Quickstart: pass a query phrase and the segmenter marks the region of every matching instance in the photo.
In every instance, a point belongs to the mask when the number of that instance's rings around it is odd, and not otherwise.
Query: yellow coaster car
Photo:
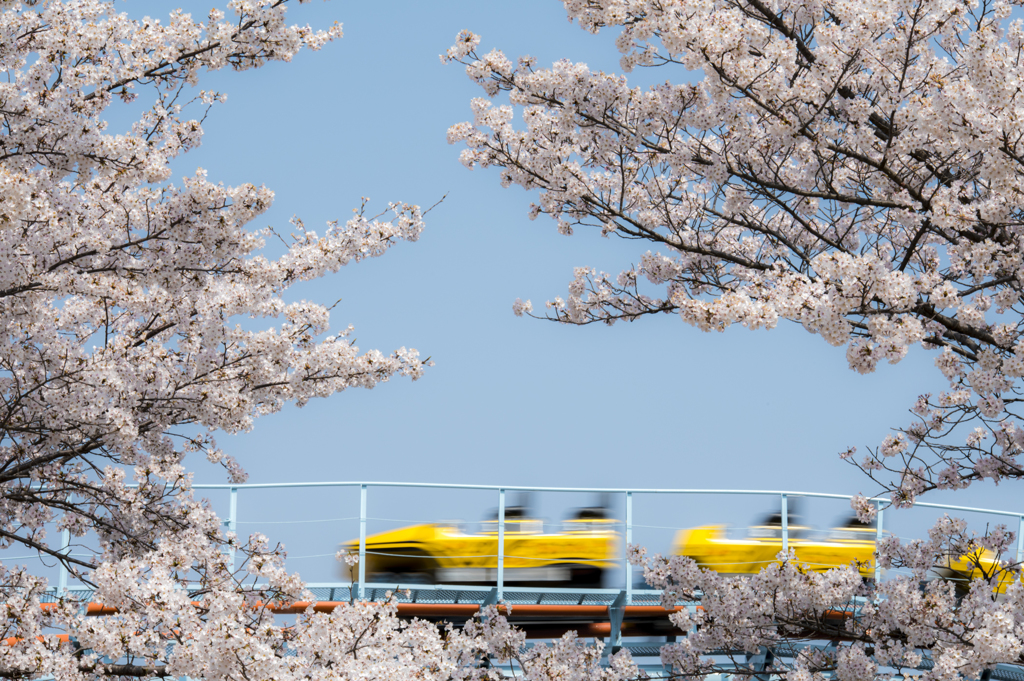
[[[998,594],[1004,594],[1009,585],[1015,581],[1022,578],[1022,574],[1019,570],[1005,569],[1001,566],[997,555],[989,550],[980,548],[973,552],[955,559],[947,559],[945,564],[933,570],[935,574],[944,579],[954,583],[958,593],[962,594],[968,591],[971,583],[976,579],[989,580],[995,577],[996,581],[993,591]]]
[[[527,517],[523,508],[506,508],[505,535],[504,584],[516,586],[600,586],[604,571],[615,567],[619,552],[617,521],[606,517],[603,508],[580,509],[555,532],[546,532],[541,520]],[[497,584],[498,521],[483,521],[480,533],[466,533],[456,524],[420,524],[366,537],[365,575],[368,582],[389,584],[408,583],[439,583],[476,585]],[[358,553],[358,539],[343,544],[345,552]]]
[[[691,557],[701,566],[723,574],[755,574],[768,565],[777,562],[776,556],[782,549],[781,514],[773,514],[760,525],[751,527],[743,538],[730,538],[724,525],[705,526],[677,532],[673,546],[673,554]],[[868,579],[874,578],[874,554],[877,531],[873,525],[862,524],[853,519],[816,539],[812,529],[798,523],[792,515],[788,524],[789,546],[795,553],[798,562],[817,572],[856,563],[861,575]],[[937,578],[952,582],[960,594],[966,593],[972,580],[997,578],[993,591],[1002,595],[1013,581],[1022,577],[1020,572],[1001,569],[997,556],[991,551],[980,548],[973,553],[955,558],[948,558],[930,572],[929,579]]]
[[[725,525],[714,525],[679,531],[673,543],[673,554],[687,556],[695,560],[698,565],[724,574],[756,574],[768,565],[778,562],[776,556],[782,549],[781,515],[775,514],[767,518],[763,524],[751,527],[744,538],[730,538]],[[856,563],[862,576],[869,579],[874,577],[875,528],[852,520],[819,538],[813,538],[811,529],[791,520],[788,524],[788,546],[795,552],[797,560],[813,571],[819,572]]]

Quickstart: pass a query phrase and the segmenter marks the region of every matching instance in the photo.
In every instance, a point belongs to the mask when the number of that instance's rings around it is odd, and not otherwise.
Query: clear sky
[[[907,409],[919,393],[943,389],[931,355],[918,349],[901,363],[862,377],[846,368],[845,353],[790,323],[770,332],[701,333],[672,315],[608,327],[570,327],[512,316],[511,305],[518,296],[538,304],[565,292],[574,266],[587,265],[614,272],[637,261],[647,246],[579,231],[572,237],[559,236],[551,220],[527,218],[530,193],[500,187],[496,171],[468,171],[445,140],[447,126],[470,118],[469,100],[482,94],[457,65],[443,66],[438,58],[464,27],[482,35],[482,48],[536,56],[542,66],[564,57],[618,73],[614,34],[591,36],[568,22],[557,0],[315,2],[291,8],[292,20],[326,28],[334,19],[345,23],[345,38],[317,53],[304,52],[292,62],[239,74],[227,72],[204,78],[200,87],[225,91],[229,100],[210,114],[203,146],[175,163],[178,177],[203,166],[215,182],[264,184],[276,192],[274,207],[252,226],[288,230],[288,218],[297,213],[312,230],[331,219],[344,220],[365,195],[381,208],[390,200],[429,205],[448,195],[430,215],[420,242],[399,245],[386,255],[294,291],[294,296],[329,303],[342,298],[332,317],[336,329],[353,323],[360,348],[390,351],[405,344],[436,361],[421,381],[398,380],[369,391],[354,390],[260,419],[252,433],[219,437],[222,447],[241,461],[254,482],[325,480],[383,480],[538,485],[794,489],[844,493],[875,492],[869,480],[836,457],[848,445],[873,446],[907,418]],[[378,504],[394,518],[452,516],[474,519],[495,501],[484,497],[420,496],[394,493]],[[352,496],[317,501],[341,511],[310,510],[306,494],[267,496],[245,508],[251,517],[351,516]],[[1010,507],[1016,495],[1005,486],[972,489],[949,500],[967,505]],[[306,553],[332,549],[352,527],[323,531],[275,535],[301,544]],[[665,521],[667,527],[712,515],[746,514],[763,503],[735,504]],[[690,76],[658,70],[630,77],[639,83]],[[222,473],[199,465],[198,482],[224,482]],[[176,7],[177,2],[135,4],[133,12]],[[551,516],[576,502],[546,501]],[[184,5],[204,15],[212,0]]]

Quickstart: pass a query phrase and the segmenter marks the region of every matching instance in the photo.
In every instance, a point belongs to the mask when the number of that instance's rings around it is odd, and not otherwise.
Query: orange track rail
[[[498,611],[524,630],[528,638],[556,638],[569,631],[575,631],[582,638],[605,638],[612,634],[610,606],[600,605],[521,604],[512,606],[511,611],[504,605],[498,605]],[[669,615],[684,608],[666,609],[660,606],[624,606],[620,631],[623,636],[662,636],[682,633],[675,628],[668,619]],[[398,617],[409,618],[415,617],[436,621],[466,620],[477,614],[482,607],[477,604],[462,604],[396,603]],[[302,614],[310,608],[315,612],[328,613],[343,605],[348,605],[349,601],[311,601],[269,606],[270,610],[278,614]],[[87,616],[107,616],[118,614],[117,608],[97,603],[87,603],[86,611]],[[849,611],[832,610],[825,613],[825,618],[842,620],[852,615]],[[20,639],[10,638],[0,643],[11,645]],[[42,604],[43,609],[54,609],[57,604]],[[66,640],[68,636],[62,635],[60,640]]]
[[[603,605],[568,605],[524,604],[512,606],[511,611],[504,605],[498,605],[498,610],[526,632],[528,638],[552,638],[560,636],[570,630],[585,638],[605,638],[612,634],[610,608]],[[678,607],[671,610],[658,606],[624,606],[621,633],[625,636],[643,636],[679,633],[668,620],[668,615],[683,608]],[[477,604],[457,604],[397,603],[397,615],[404,618],[421,618],[433,621],[463,621],[476,615],[482,608]],[[348,605],[349,601],[319,601],[272,605],[268,609],[278,614],[302,614],[311,607],[314,612],[328,613],[343,605]],[[87,603],[84,612],[89,616],[107,616],[118,614],[118,608],[98,603]],[[43,609],[53,609],[57,604],[42,604]]]
[[[512,619],[521,618],[564,618],[609,619],[609,606],[599,605],[561,605],[533,604],[513,605],[509,614],[509,609],[501,603],[497,610]],[[423,617],[432,618],[461,617],[470,618],[480,610],[480,604],[453,604],[397,603],[399,617]],[[269,609],[277,614],[301,614],[311,606],[315,612],[330,612],[342,605],[349,605],[349,601],[310,601],[279,605],[271,605]],[[645,618],[663,618],[684,608],[680,607],[668,610],[660,606],[624,606],[624,619]],[[87,603],[86,614],[90,616],[116,615],[118,608],[97,603]],[[54,609],[56,604],[41,604],[44,610]]]

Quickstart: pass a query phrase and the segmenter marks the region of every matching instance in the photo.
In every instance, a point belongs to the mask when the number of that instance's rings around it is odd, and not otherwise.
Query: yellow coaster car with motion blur
[[[759,525],[750,527],[744,537],[731,538],[725,525],[711,525],[677,532],[673,545],[673,554],[691,557],[700,566],[724,574],[738,575],[759,573],[766,566],[778,562],[777,555],[782,549],[782,535],[781,514],[772,514]],[[875,526],[862,524],[853,519],[817,539],[812,536],[812,529],[797,522],[791,515],[788,524],[788,547],[795,552],[797,561],[817,573],[856,562],[861,575],[866,578],[874,578]]]
[[[999,557],[991,550],[979,548],[973,552],[955,559],[947,558],[944,565],[934,569],[933,573],[955,585],[958,594],[962,595],[969,591],[970,585],[976,579],[987,581],[995,578],[994,592],[1000,595],[1004,594],[1009,586],[1016,580],[1024,578],[1024,574],[1018,569],[1005,569],[1000,564]]]
[[[545,531],[543,521],[528,517],[521,507],[506,508],[505,535],[504,584],[512,586],[561,586],[600,587],[604,572],[614,567],[620,553],[616,520],[608,519],[603,508],[581,508],[555,532]],[[496,584],[498,568],[498,521],[494,519],[482,523],[479,533],[467,533],[456,524],[434,523],[415,525],[366,537],[365,577],[367,582],[395,585],[421,583],[480,585]],[[342,546],[347,553],[359,553],[359,540],[351,540]]]
[[[725,525],[711,525],[678,532],[673,545],[673,554],[687,556],[695,560],[699,566],[730,575],[755,574],[768,565],[778,562],[776,556],[782,549],[781,514],[774,514],[765,519],[762,524],[749,528],[744,538],[729,537]],[[790,549],[795,552],[797,561],[812,571],[820,572],[854,563],[864,579],[873,579],[875,575],[874,560],[877,532],[876,527],[851,519],[844,525],[815,537],[812,529],[798,523],[793,515],[788,525]],[[960,594],[966,593],[974,579],[990,580],[995,577],[994,592],[1002,595],[1013,581],[1022,577],[1019,571],[1001,569],[995,552],[979,548],[975,552],[955,558],[947,558],[930,572],[929,579],[942,579],[953,583]]]

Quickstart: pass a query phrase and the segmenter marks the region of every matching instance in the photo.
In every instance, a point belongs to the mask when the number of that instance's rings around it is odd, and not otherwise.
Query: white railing
[[[742,495],[776,497],[780,500],[782,546],[783,552],[789,549],[789,502],[792,497],[846,500],[853,499],[848,495],[785,491],[715,489],[578,488],[531,486],[511,486],[392,482],[302,482],[298,483],[209,484],[197,484],[192,487],[198,490],[226,490],[230,493],[228,518],[223,522],[228,530],[234,531],[237,526],[238,494],[246,490],[266,489],[325,488],[359,488],[359,555],[357,585],[357,598],[364,598],[366,582],[366,557],[367,499],[370,488],[397,488],[483,490],[496,492],[498,497],[497,540],[497,597],[502,599],[505,589],[505,529],[506,493],[511,492],[585,493],[623,496],[625,512],[624,523],[626,547],[633,542],[633,495]],[[975,512],[1016,518],[1018,527],[1017,561],[1024,561],[1024,512],[977,508],[921,502],[914,506],[958,512]],[[625,560],[625,575],[623,588],[627,605],[632,602],[634,583],[632,565]],[[882,539],[883,511],[889,500],[874,497],[878,510],[876,518],[876,539]],[[67,574],[62,565],[58,589],[63,590],[67,588]],[[880,570],[876,567],[876,580],[881,578]],[[233,568],[235,558],[232,552],[230,560]]]

